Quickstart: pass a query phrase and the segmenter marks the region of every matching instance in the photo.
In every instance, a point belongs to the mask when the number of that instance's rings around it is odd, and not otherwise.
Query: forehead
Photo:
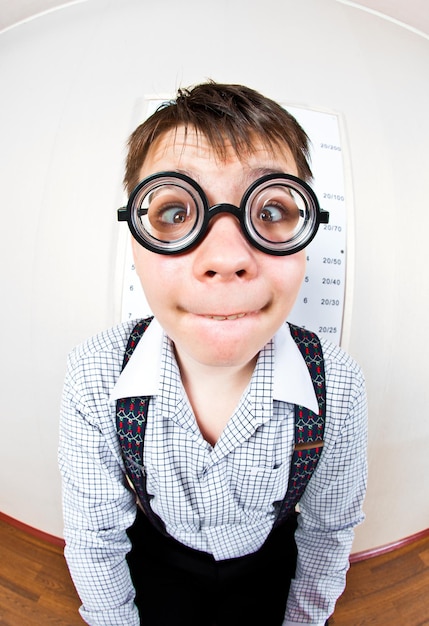
[[[206,136],[192,127],[185,129],[182,125],[160,135],[150,146],[140,172],[140,179],[155,172],[170,170],[202,171],[226,168],[239,170],[256,169],[271,171],[280,171],[297,175],[297,165],[287,144],[273,146],[259,138],[255,136],[250,147],[238,153],[227,138],[222,141],[222,149],[212,144]]]

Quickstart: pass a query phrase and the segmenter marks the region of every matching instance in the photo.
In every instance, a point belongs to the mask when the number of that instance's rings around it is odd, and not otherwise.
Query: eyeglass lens
[[[153,189],[149,189],[143,197],[138,211],[141,227],[150,237],[162,242],[176,242],[188,236],[194,229],[204,208],[201,201],[188,189],[179,184],[158,181]]]

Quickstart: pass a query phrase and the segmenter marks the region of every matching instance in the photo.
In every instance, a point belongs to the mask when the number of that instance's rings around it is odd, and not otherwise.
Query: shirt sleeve
[[[330,368],[329,377],[327,372],[327,420],[325,432],[325,445],[321,458],[300,502],[300,512],[296,537],[298,552],[296,575],[291,584],[286,611],[284,626],[293,626],[297,623],[315,626],[323,626],[334,611],[336,601],[344,590],[355,526],[363,521],[362,506],[366,488],[367,472],[366,450],[367,446],[367,406],[365,384],[360,370],[352,372]]]
[[[60,421],[59,462],[62,477],[65,550],[65,555],[72,579],[82,602],[80,612],[83,619],[91,626],[111,626],[121,624],[129,626],[140,626],[138,611],[134,603],[134,591],[126,559],[130,544],[126,531],[134,522],[136,511],[135,498],[126,485],[112,411],[108,403],[108,394],[103,392],[103,384],[98,381],[91,386],[99,391],[90,392],[90,381],[102,375],[69,365],[69,369],[65,379]]]

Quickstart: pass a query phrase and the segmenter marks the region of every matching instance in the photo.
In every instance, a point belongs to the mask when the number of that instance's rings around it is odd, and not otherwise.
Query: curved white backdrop
[[[348,260],[343,345],[361,364],[367,376],[370,412],[370,481],[365,507],[367,520],[357,531],[354,552],[381,546],[429,527],[428,386],[426,382],[426,333],[429,290],[426,273],[429,212],[427,196],[429,123],[428,40],[388,21],[333,0],[270,0],[254,5],[245,0],[211,1],[88,0],[39,17],[0,34],[0,73],[1,95],[0,138],[1,287],[2,291],[0,377],[2,390],[0,452],[1,481],[0,511],[52,535],[62,535],[60,484],[56,459],[59,406],[67,352],[78,342],[120,320],[125,231],[116,222],[116,209],[125,200],[121,184],[126,139],[139,120],[143,96],[158,96],[206,79],[248,84],[276,100],[311,108],[336,111],[342,116],[348,149],[346,186],[353,194],[354,218],[349,225]]]

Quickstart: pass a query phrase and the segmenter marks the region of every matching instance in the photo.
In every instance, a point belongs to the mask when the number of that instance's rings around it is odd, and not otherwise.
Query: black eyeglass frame
[[[210,207],[206,196],[200,185],[190,177],[179,172],[167,171],[152,174],[141,181],[131,193],[126,207],[119,208],[117,212],[117,221],[126,221],[133,236],[140,244],[150,251],[161,254],[180,254],[188,251],[199,244],[206,235],[211,218],[220,213],[230,213],[238,219],[243,233],[252,246],[265,253],[278,256],[292,255],[304,248],[314,239],[320,225],[329,223],[329,212],[321,209],[317,198],[313,190],[306,182],[295,176],[283,173],[270,173],[259,178],[252,183],[244,194],[239,207],[228,203],[220,203]],[[176,241],[161,241],[143,232],[138,226],[137,220],[141,214],[140,201],[153,187],[153,183],[165,178],[165,183],[181,186],[177,181],[184,183],[183,188],[190,193],[199,212],[197,221],[188,234]],[[261,236],[254,227],[250,219],[250,211],[246,210],[250,199],[259,191],[264,189],[264,185],[270,186],[276,181],[281,185],[289,187],[299,194],[307,208],[309,218],[304,220],[304,227],[287,242],[272,242]]]

